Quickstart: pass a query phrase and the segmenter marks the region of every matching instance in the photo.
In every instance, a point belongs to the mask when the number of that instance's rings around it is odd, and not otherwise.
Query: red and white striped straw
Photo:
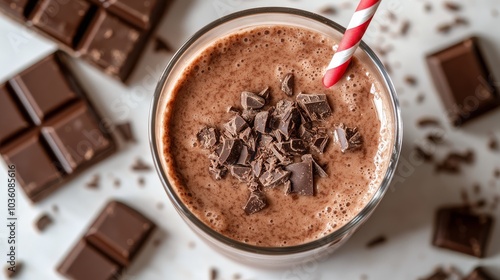
[[[351,19],[346,31],[339,44],[338,48],[331,61],[323,78],[323,83],[325,87],[329,88],[336,84],[343,76],[351,60],[354,53],[358,46],[376,11],[381,1],[382,0],[361,0],[354,14]]]

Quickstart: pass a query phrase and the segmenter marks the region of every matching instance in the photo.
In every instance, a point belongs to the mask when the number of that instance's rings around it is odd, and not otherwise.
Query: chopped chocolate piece
[[[285,182],[290,176],[290,172],[284,170],[280,168],[273,168],[275,169],[268,170],[262,174],[259,178],[260,183],[265,187],[275,187]]]
[[[330,116],[331,116],[332,111],[325,94],[305,94],[299,93],[297,97],[297,101],[301,108],[306,112],[310,119],[314,121],[319,120],[323,120]]]
[[[357,127],[353,128],[348,128],[343,124],[341,124],[334,130],[335,140],[339,145],[342,153],[349,150],[353,151],[358,149],[362,147],[363,141],[361,134],[359,132]]]
[[[117,280],[121,272],[121,266],[104,255],[99,251],[84,240],[80,240],[74,248],[73,247],[66,257],[57,269],[58,272],[67,278],[76,280],[95,279],[102,279]]]
[[[130,122],[126,122],[124,123],[115,125],[117,130],[125,141],[128,142],[134,142],[135,144],[136,140],[134,134],[133,135],[132,125]]]
[[[154,223],[140,213],[124,204],[116,201],[112,201],[106,205],[104,209],[95,221],[90,227],[84,238],[92,245],[97,248],[108,257],[122,266],[129,266],[141,248],[143,248],[146,241],[149,237],[155,227]]]
[[[244,145],[241,150],[241,152],[239,158],[236,163],[240,165],[249,166],[251,161],[252,155],[252,154],[248,147]]]
[[[457,127],[499,106],[500,104],[500,98],[492,80],[492,76],[479,47],[477,38],[472,37],[431,55],[427,56],[427,63],[435,83],[452,123]]]
[[[15,266],[11,266],[9,265],[5,267],[5,274],[8,279],[12,279],[18,277],[22,270],[24,265],[23,262],[17,260]]]
[[[90,181],[85,185],[89,188],[95,189],[99,187],[100,180],[100,176],[97,174],[96,174],[92,177],[91,181]]]
[[[270,90],[271,92],[270,87],[266,87],[266,88],[262,90],[262,91],[258,93],[258,95],[266,100],[269,98],[270,92]]]
[[[465,208],[452,207],[454,208],[443,208],[438,211],[436,215],[433,244],[435,246],[452,250],[481,258],[485,256],[486,247],[491,231],[493,223],[493,218],[489,215],[483,214],[479,215],[472,213]]]
[[[409,76],[409,75],[405,77],[405,81],[408,85],[412,86],[416,86],[417,85],[417,81],[415,77],[413,76]]]
[[[426,117],[421,119],[417,122],[417,125],[422,128],[431,126],[432,127],[442,127],[441,123],[436,119],[431,117]]]
[[[254,129],[258,132],[264,134],[268,133],[269,131],[268,126],[269,116],[269,112],[267,111],[263,111],[256,114],[258,115],[255,116],[254,125]]]
[[[265,98],[262,97],[254,93],[246,91],[245,91],[241,93],[241,104],[244,109],[260,109],[264,106],[266,102]]]
[[[36,229],[40,232],[46,231],[44,230],[53,223],[53,221],[51,217],[48,214],[44,213],[36,220],[35,225]]]
[[[483,267],[476,267],[469,275],[464,278],[464,280],[495,280],[498,278],[494,277],[493,276],[493,275]]]
[[[203,148],[207,149],[211,149],[215,148],[219,141],[220,134],[218,130],[214,128],[210,127],[205,127],[199,131],[197,135],[197,139],[200,143]]]
[[[251,163],[252,170],[255,177],[260,177],[261,174],[263,170],[263,160],[259,158]]]
[[[242,182],[247,182],[251,180],[252,178],[252,168],[250,167],[245,166],[231,165],[229,168],[231,175],[237,179]]]
[[[239,133],[248,127],[248,124],[242,116],[237,115],[230,119],[231,120],[225,124],[224,125],[225,130],[233,137],[237,137]]]
[[[366,245],[367,248],[372,248],[383,244],[387,242],[387,238],[385,236],[381,235],[382,236],[378,236],[369,241]]]
[[[247,215],[250,215],[258,212],[265,208],[267,205],[267,200],[264,194],[265,193],[259,192],[261,191],[257,191],[255,192],[251,192],[248,200],[245,206],[244,205],[244,210]]]
[[[462,6],[456,3],[447,1],[443,3],[444,7],[449,10],[454,12],[459,11],[460,11],[462,7],[460,7]]]
[[[328,135],[324,134],[317,134],[312,137],[311,146],[315,151],[321,154],[323,153],[325,149],[329,139]]]
[[[240,110],[232,106],[230,106],[227,108],[227,112],[230,113],[240,114],[241,113]]]
[[[433,162],[434,158],[434,156],[428,152],[423,150],[420,146],[415,146],[414,150],[418,157],[424,161],[425,162]]]
[[[292,188],[292,192],[301,195],[309,196],[313,196],[314,194],[313,166],[312,161],[307,160],[303,162],[291,164],[284,168],[291,173],[289,180],[291,181]]]
[[[239,139],[224,139],[223,142],[222,150],[220,154],[219,161],[222,164],[235,164],[238,160],[240,156],[243,145],[242,141]]]
[[[298,129],[300,125],[301,119],[300,113],[297,108],[293,107],[291,107],[286,111],[282,117],[280,122],[279,123],[278,129],[283,135],[287,139]],[[282,140],[277,140],[280,141]]]
[[[289,140],[290,141],[277,143],[277,145],[278,149],[286,154],[291,155],[300,155],[304,154],[307,150],[307,149],[302,139],[291,139]]]
[[[251,125],[254,121],[254,119],[258,111],[257,111],[253,109],[244,109],[241,115],[241,116],[247,123]]]
[[[239,139],[240,139],[245,142],[246,145],[252,136],[253,138],[252,128],[248,127],[242,131],[239,135]]]
[[[159,52],[159,51],[163,51],[168,53],[172,53],[173,52],[173,48],[164,40],[158,37],[156,37],[154,41],[154,51]]]
[[[210,271],[210,275],[209,279],[212,280],[217,280],[218,276],[218,272],[215,268],[211,268]]]
[[[278,159],[281,164],[285,165],[291,163],[292,161],[287,154],[281,152],[278,147],[275,144],[270,147],[271,151],[276,158]]]
[[[266,135],[262,135],[260,138],[259,143],[259,147],[264,148],[262,149],[267,149],[270,144],[275,140],[270,136]]]
[[[226,176],[228,169],[224,166],[220,164],[218,159],[214,159],[216,160],[211,160],[211,166],[209,167],[209,171],[213,176],[215,180],[220,180]]]
[[[284,191],[285,195],[290,195],[288,194],[292,193],[293,189],[292,188],[292,184],[290,180],[286,180],[288,181],[285,181],[284,186]]]
[[[256,182],[254,181],[250,181],[252,182],[248,183],[248,189],[252,192],[261,191],[260,185]]]
[[[401,36],[406,36],[411,26],[409,21],[408,20],[406,20],[404,21],[403,22],[401,26],[400,33]]]
[[[316,162],[311,154],[306,154],[301,157],[302,161],[312,161],[314,169],[319,176],[323,178],[329,177],[328,176],[328,175],[324,169]]]
[[[454,26],[448,23],[443,23],[445,24],[442,24],[437,27],[437,31],[440,33],[441,33],[445,34],[450,32],[453,27]]]
[[[132,166],[131,169],[134,171],[150,171],[151,169],[152,168],[141,159],[139,158],[138,157]]]
[[[285,94],[289,96],[293,96],[294,92],[295,79],[293,73],[289,73],[287,74],[286,74],[282,81],[281,85],[281,89]]]
[[[338,12],[337,11],[334,6],[329,5],[324,7],[319,10],[319,13],[326,15],[334,15]]]

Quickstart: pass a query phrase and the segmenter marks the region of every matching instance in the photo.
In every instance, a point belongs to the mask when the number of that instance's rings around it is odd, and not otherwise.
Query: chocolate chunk
[[[229,167],[229,168],[231,175],[237,179],[242,182],[247,182],[251,180],[252,178],[252,172],[253,172],[251,167],[243,166],[233,165]]]
[[[326,15],[335,15],[337,12],[336,8],[330,5],[324,7],[319,10],[319,13]]]
[[[244,109],[261,109],[265,104],[266,100],[262,97],[254,93],[246,91],[245,91],[241,93],[241,104]]]
[[[282,169],[278,167],[279,168],[274,168],[263,173],[259,178],[260,183],[265,187],[270,187],[272,188],[284,183],[290,176],[290,172]]]
[[[317,152],[321,154],[323,153],[325,149],[329,139],[328,135],[324,134],[317,134],[313,136],[311,140],[311,147]]]
[[[269,112],[267,111],[263,111],[256,114],[258,115],[255,116],[254,125],[254,129],[258,132],[264,134],[268,133],[269,131],[268,126],[269,116]]]
[[[462,164],[469,164],[469,165],[473,163],[475,159],[475,154],[471,149],[462,153],[456,152],[450,152],[445,159],[436,165],[436,172],[459,173],[461,170]]]
[[[344,125],[345,124],[341,124],[334,130],[335,140],[339,145],[342,153],[349,150],[352,151],[362,148],[363,141],[362,137],[357,128],[357,127],[353,128],[349,128]]]
[[[53,222],[52,218],[48,215],[49,214],[44,213],[36,220],[35,225],[36,229],[40,232],[41,232],[45,231],[47,227],[51,225]]]
[[[405,77],[405,81],[408,85],[412,86],[416,86],[417,85],[417,81],[415,77],[413,76],[411,76],[409,75]]]
[[[57,269],[60,274],[69,279],[79,280],[92,279],[103,279],[116,280],[119,278],[121,271],[121,266],[104,255],[99,251],[84,240],[80,240],[77,244],[69,253]]]
[[[410,30],[411,25],[409,21],[408,20],[404,20],[402,24],[400,30],[400,34],[401,36],[405,36],[407,35],[409,30]]]
[[[97,174],[92,177],[91,181],[90,181],[85,185],[89,188],[95,189],[99,187],[100,180],[100,176]]]
[[[469,275],[464,278],[464,280],[495,280],[499,278],[493,276],[488,270],[483,267],[476,267]]]
[[[124,122],[126,123],[117,124],[116,127],[117,130],[120,134],[123,139],[127,142],[134,142],[135,144],[136,140],[132,129],[132,124],[129,122]]]
[[[499,149],[499,145],[497,140],[495,136],[493,135],[491,135],[489,140],[488,142],[488,146],[490,150],[494,151],[498,151]]]
[[[332,111],[325,94],[305,94],[299,93],[297,97],[297,101],[300,107],[306,112],[310,119],[314,121],[319,120],[324,120],[332,114]]]
[[[206,149],[214,149],[219,142],[219,138],[220,134],[218,130],[214,128],[210,127],[204,127],[199,131],[197,135],[197,139],[201,146]]]
[[[307,149],[302,139],[291,139],[289,140],[290,141],[277,143],[277,148],[282,152],[287,155],[300,155],[304,154],[307,150]]]
[[[249,125],[253,124],[255,116],[257,115],[258,111],[257,111],[253,109],[244,109],[241,115],[241,116]]]
[[[237,115],[230,119],[231,120],[225,124],[224,125],[225,130],[229,133],[230,136],[237,137],[239,133],[248,127],[248,124],[242,116]]]
[[[464,208],[453,207],[439,209],[436,216],[434,232],[433,245],[439,247],[474,256],[481,258],[485,256],[486,246],[490,236],[493,223],[493,219],[490,215],[482,214],[480,215],[472,213]]]
[[[85,236],[88,243],[97,248],[110,259],[124,267],[128,267],[134,259],[141,248],[143,248],[146,241],[149,237],[155,227],[154,223],[135,210],[122,203],[116,201],[112,201],[106,205],[104,209],[91,226]]]
[[[286,153],[281,152],[277,146],[276,145],[272,145],[270,149],[273,154],[279,161],[282,165],[286,165],[291,163],[292,161]]]
[[[265,193],[259,192],[261,191],[250,192],[250,196],[245,206],[244,205],[244,210],[247,215],[250,215],[258,212],[264,209],[267,205],[267,200],[264,194]]]
[[[467,26],[469,25],[469,21],[465,18],[460,16],[455,18],[454,23],[457,26]]]
[[[301,120],[300,113],[297,108],[293,107],[291,107],[287,109],[287,110],[283,115],[279,124],[278,130],[288,139],[291,135],[293,135],[298,128],[299,128]]]
[[[289,73],[287,74],[286,74],[282,81],[281,85],[281,89],[285,94],[289,96],[293,96],[294,92],[295,79],[293,73]]]
[[[219,163],[218,159],[214,160],[211,160],[211,165],[209,168],[209,172],[214,176],[212,177],[216,180],[220,180],[223,179],[226,175],[228,171],[227,167],[224,166]]]
[[[19,261],[16,261],[16,265],[12,266],[9,265],[5,267],[5,274],[8,279],[13,279],[19,276],[20,272],[21,273],[24,266],[23,262]]]
[[[131,169],[134,171],[150,171],[152,169],[150,165],[146,164],[142,159],[139,158],[138,157],[132,166]]]
[[[492,80],[493,77],[487,65],[478,45],[478,38],[472,37],[440,51],[427,56],[427,63],[448,115],[455,126],[459,126],[499,106],[500,104],[500,98]]]
[[[322,178],[327,178],[328,176],[328,175],[324,169],[318,164],[311,154],[306,154],[301,157],[302,161],[312,161],[314,169],[318,176],[319,176]]]
[[[266,88],[262,90],[262,91],[258,93],[258,95],[266,100],[269,98],[270,94],[270,87],[266,87]]]
[[[366,245],[367,248],[372,248],[386,243],[387,242],[387,238],[385,236],[381,235],[382,236],[378,236],[369,241]]]
[[[251,162],[251,165],[253,173],[255,177],[260,177],[261,174],[263,170],[263,160],[260,158],[256,160]]]
[[[301,195],[309,196],[313,196],[314,194],[313,166],[312,161],[307,160],[303,162],[291,164],[284,168],[291,173],[289,180],[290,180],[292,187],[292,192]]]
[[[454,25],[447,23],[443,23],[445,24],[441,24],[437,27],[437,31],[440,33],[446,34],[450,32],[452,30],[453,26]]]
[[[234,164],[237,162],[240,156],[243,145],[242,141],[239,139],[224,139],[223,142],[222,150],[219,158],[219,162],[222,164],[230,164],[228,165]]]
[[[249,166],[252,158],[252,153],[247,146],[243,145],[239,158],[236,163],[239,165],[248,166]]]
[[[154,41],[154,51],[159,52],[159,51],[163,51],[168,53],[172,53],[173,52],[173,48],[164,40],[160,38],[156,37]]]

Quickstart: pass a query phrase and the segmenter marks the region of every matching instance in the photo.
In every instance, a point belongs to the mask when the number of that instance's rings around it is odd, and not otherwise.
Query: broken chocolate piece
[[[287,154],[281,152],[277,146],[277,144],[275,144],[270,147],[271,151],[273,154],[279,161],[282,165],[286,165],[292,163],[292,161],[288,156]]]
[[[306,154],[301,157],[302,161],[308,161],[308,160],[312,161],[314,169],[318,176],[322,177],[320,178],[324,178],[328,177],[328,175],[324,169],[316,162],[311,154]]]
[[[265,171],[259,178],[260,183],[265,187],[275,187],[285,182],[289,178],[290,174],[291,173],[278,167],[273,169]]]
[[[332,114],[332,111],[325,94],[307,94],[299,93],[297,97],[297,101],[300,107],[306,112],[310,119],[314,121],[319,120],[324,120]]]
[[[239,133],[248,127],[248,123],[246,121],[242,116],[237,115],[230,119],[231,120],[225,124],[224,125],[225,130],[231,135],[229,136],[237,137]]]
[[[444,7],[450,11],[457,12],[455,11],[460,11],[461,9],[461,5],[460,5],[456,3],[447,1],[443,3]]]
[[[151,167],[139,158],[137,158],[135,162],[132,166],[132,170],[137,171],[150,171],[151,169]]]
[[[264,134],[268,133],[269,131],[268,129],[269,113],[268,111],[264,111],[257,113],[257,115],[255,116],[254,125],[254,129],[258,132]]]
[[[254,191],[256,192],[251,192],[250,196],[245,206],[244,205],[244,210],[247,215],[250,215],[260,211],[266,207],[267,205],[267,200],[265,196],[262,192],[258,191]]]
[[[344,124],[340,124],[335,130],[334,133],[335,137],[335,141],[340,145],[341,152],[343,153],[348,150],[354,151],[362,147],[363,141],[361,134],[359,132],[357,127],[353,128],[347,128]]]
[[[254,93],[246,91],[245,91],[241,93],[241,104],[244,109],[258,109],[262,108],[265,105],[266,99]]]
[[[233,165],[229,167],[229,168],[231,175],[237,179],[242,182],[247,182],[251,180],[252,178],[252,169],[251,167],[235,165]]]
[[[266,88],[262,90],[262,91],[258,93],[258,95],[266,100],[269,98],[270,92],[270,87],[266,87]]]
[[[494,277],[493,276],[493,275],[483,267],[476,267],[469,275],[464,278],[464,280],[495,280],[498,278]]]
[[[287,74],[286,74],[282,81],[281,88],[281,89],[285,94],[289,96],[293,96],[294,90],[295,81],[294,80],[294,75],[293,73],[289,73]]]
[[[329,139],[328,135],[324,134],[317,134],[313,136],[311,140],[311,147],[317,152],[321,154],[323,153],[325,149]]]
[[[132,126],[130,122],[126,122],[124,123],[115,125],[117,130],[125,141],[128,142],[136,142],[132,129]]]
[[[222,164],[235,164],[238,160],[240,156],[243,145],[241,140],[239,139],[224,139],[222,147],[222,150],[220,154],[219,161]]]
[[[478,215],[473,213],[466,208],[460,207],[453,207],[449,208],[443,208],[438,211],[436,216],[434,232],[433,245],[439,247],[474,256],[481,258],[485,256],[486,246],[490,236],[493,223],[493,217],[489,215],[485,214]]]
[[[436,269],[432,274],[424,278],[419,278],[419,280],[450,280],[450,274],[446,272],[443,268],[439,267],[441,268]]]
[[[43,213],[36,221],[35,224],[36,229],[40,232],[46,231],[44,230],[53,223],[53,221],[51,217],[47,214]]]
[[[284,168],[291,173],[289,180],[290,180],[292,187],[292,192],[301,195],[309,196],[313,196],[314,194],[313,166],[312,161],[307,160],[303,162],[291,164]]]
[[[240,165],[249,166],[251,162],[252,154],[252,153],[247,146],[243,145],[239,158],[237,161],[237,164]]]

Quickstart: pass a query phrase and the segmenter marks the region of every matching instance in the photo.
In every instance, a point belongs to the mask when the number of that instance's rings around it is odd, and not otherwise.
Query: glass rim
[[[341,239],[366,220],[378,205],[388,189],[397,166],[402,146],[402,133],[403,129],[399,103],[393,83],[381,61],[363,40],[358,47],[368,56],[378,72],[383,78],[383,84],[388,92],[391,109],[394,116],[394,143],[385,175],[373,197],[354,218],[333,232],[323,237],[303,244],[283,247],[264,247],[247,244],[230,238],[212,229],[192,213],[182,202],[172,187],[162,166],[157,140],[156,133],[158,106],[166,80],[179,59],[197,40],[211,30],[230,21],[244,17],[262,14],[286,14],[308,18],[328,26],[341,34],[345,34],[345,28],[331,20],[315,13],[299,9],[284,7],[261,7],[239,11],[225,16],[213,21],[198,31],[181,46],[171,59],[162,74],[155,90],[150,110],[149,123],[149,142],[155,167],[165,190],[174,207],[185,215],[193,225],[200,229],[206,234],[227,246],[250,253],[265,255],[284,255],[302,253],[323,247]]]

